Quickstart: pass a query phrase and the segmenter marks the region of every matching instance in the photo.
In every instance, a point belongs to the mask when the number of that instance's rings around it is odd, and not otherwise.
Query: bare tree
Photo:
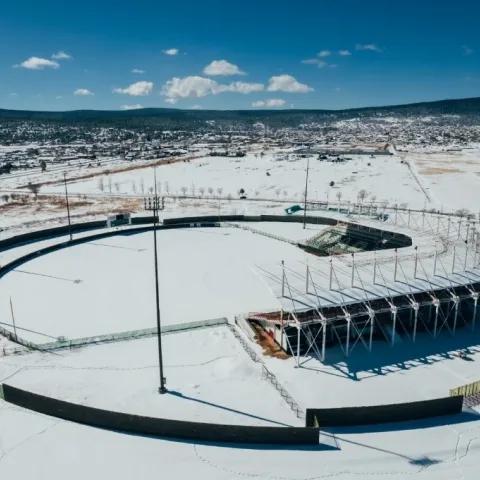
[[[136,193],[136,185],[135,181],[132,181],[132,191],[135,195]]]
[[[108,182],[109,192],[111,195],[112,191],[112,180],[111,176],[108,176]]]
[[[117,181],[114,185],[115,188],[118,194],[120,191],[120,183],[118,182]]]
[[[149,193],[152,194],[153,194],[154,190],[154,187],[152,186],[148,188]]]
[[[288,194],[289,193],[285,190],[283,190],[283,195],[285,199],[286,199],[286,198]]]
[[[217,187],[217,191],[216,189],[218,195],[221,196],[223,192],[223,188],[219,187],[218,189]]]
[[[196,186],[193,182],[191,185],[191,190],[192,196],[195,196],[196,192]]]
[[[256,197],[258,197],[260,193],[258,189],[254,191],[254,193]]]
[[[281,192],[281,188],[277,188],[276,190],[275,188],[275,193],[277,197],[278,199]]]
[[[187,196],[186,195],[187,190],[188,192],[188,188],[184,186],[183,185],[180,189],[180,190],[182,193],[183,197]]]
[[[6,195],[2,195],[2,200],[6,203],[8,203],[9,199],[10,198],[8,194],[4,194]]]
[[[458,217],[462,218],[464,217],[469,218],[471,214],[469,210],[465,208],[463,208],[456,211],[455,210],[455,215],[460,216]]]
[[[233,197],[232,196],[231,194],[228,194],[227,198],[229,202],[231,202]]]
[[[340,203],[342,196],[342,192],[340,191],[339,190],[336,194],[336,196],[338,200],[339,204]]]
[[[100,191],[101,192],[103,193],[105,189],[104,180],[103,176],[102,178],[101,176],[98,180],[97,186]]]
[[[29,183],[28,186],[28,188],[33,195],[34,195],[35,201],[37,201],[38,193],[40,192],[41,186],[42,185]]]
[[[376,199],[376,196],[374,195],[373,194],[370,198],[370,202],[371,204],[375,203]]]
[[[403,210],[407,210],[408,206],[408,204],[406,203],[401,203],[399,206],[400,209]]]
[[[200,193],[203,198],[204,192],[205,194],[205,189],[204,187],[200,187],[199,190]]]
[[[165,181],[164,183],[164,187],[167,195],[170,195],[170,186],[168,181]]]
[[[357,195],[358,200],[362,203],[366,198],[368,196],[368,192],[365,190],[363,189],[359,191]]]
[[[157,194],[160,195],[161,195],[162,189],[162,184],[159,180],[156,184]]]
[[[212,187],[208,187],[208,190],[207,190],[211,197],[212,196],[213,196],[214,189]]]

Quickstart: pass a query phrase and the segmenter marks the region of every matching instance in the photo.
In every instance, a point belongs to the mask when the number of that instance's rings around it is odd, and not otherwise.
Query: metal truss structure
[[[283,306],[280,312],[249,314],[250,319],[273,325],[280,331],[280,344],[294,356],[298,367],[311,355],[325,363],[328,345],[338,344],[347,358],[356,346],[362,346],[371,353],[374,339],[382,339],[394,347],[398,337],[415,342],[420,331],[435,340],[443,330],[455,335],[458,328],[475,329],[480,288],[480,237],[475,223],[462,218],[431,214],[424,212],[398,211],[384,228],[398,228],[410,231],[414,244],[402,253],[396,249],[326,257],[290,266],[282,261],[276,274],[262,270]]]

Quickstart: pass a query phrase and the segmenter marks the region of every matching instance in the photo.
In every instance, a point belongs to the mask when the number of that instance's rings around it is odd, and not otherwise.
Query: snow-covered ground
[[[8,384],[49,396],[93,407],[148,416],[211,423],[276,426],[301,425],[305,421],[298,419],[271,384],[261,377],[261,365],[253,362],[228,327],[222,326],[167,335],[163,337],[164,373],[169,391],[167,395],[158,395],[159,378],[157,340],[153,338],[96,346],[70,351],[59,351],[55,355],[38,353],[19,356],[10,356],[0,363],[0,379],[8,377]]]
[[[125,480],[134,478],[157,479],[161,476],[168,479],[237,480],[248,478],[261,480],[317,480],[335,478],[346,480],[361,478],[385,478],[398,480],[416,477],[427,480],[476,480],[478,476],[478,460],[480,452],[480,424],[473,421],[447,426],[441,421],[416,424],[419,428],[413,430],[396,428],[392,431],[379,430],[366,433],[362,431],[326,433],[321,435],[322,440],[335,447],[328,449],[261,448],[257,449],[198,444],[190,442],[172,442],[160,439],[118,433],[79,425],[23,410],[0,400],[0,461],[2,477],[23,479],[30,478],[64,480],[67,471],[69,479],[76,480],[104,477]]]
[[[275,154],[268,154],[263,157],[250,154],[242,158],[209,157],[162,166],[157,169],[157,183],[163,193],[181,195],[183,186],[187,194],[202,195],[201,188],[205,197],[220,195],[229,196],[238,197],[237,191],[243,187],[249,197],[272,198],[301,200],[305,185],[306,158],[296,158],[289,161],[280,159]],[[310,158],[309,195],[310,200],[326,200],[328,195],[332,203],[336,202],[336,194],[340,191],[344,200],[356,200],[358,191],[364,189],[376,196],[378,200],[388,199],[393,203],[400,203],[407,200],[411,205],[424,206],[424,194],[414,180],[405,165],[396,156],[379,156],[373,159],[366,156],[353,156],[351,160],[341,163],[334,163],[318,160],[314,157]],[[106,176],[103,180],[104,190],[108,192],[111,182],[113,192],[132,194],[148,193],[154,184],[153,169],[141,169]],[[73,193],[91,194],[101,192],[98,177],[69,184],[69,190]],[[62,193],[62,185],[44,187],[43,192]],[[331,181],[336,182],[333,189],[328,186]],[[396,179],[393,189],[391,179]],[[214,190],[209,194],[209,187]]]

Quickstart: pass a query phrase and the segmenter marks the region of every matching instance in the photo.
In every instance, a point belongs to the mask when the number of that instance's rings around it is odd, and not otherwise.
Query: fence
[[[56,399],[19,389],[3,383],[3,396],[5,401],[26,409],[58,418],[100,428],[129,432],[144,435],[153,435],[163,437],[220,443],[270,444],[289,445],[319,445],[319,429],[312,427],[279,427],[214,424],[148,417],[120,412],[109,411]]]
[[[372,425],[379,424],[410,421],[460,413],[463,406],[463,396],[453,396],[437,399],[406,403],[385,405],[319,409],[307,409],[306,416],[306,426],[315,426],[319,428],[330,427]]]
[[[450,396],[454,396],[463,395],[464,397],[468,397],[480,394],[480,381],[477,381],[472,383],[461,386],[450,390]]]
[[[157,328],[151,328],[86,337],[68,340],[62,340],[41,344],[30,342],[19,337],[0,326],[0,334],[4,336],[10,340],[30,349],[42,351],[49,351],[68,348],[75,348],[94,344],[115,342],[129,340],[152,337],[157,335]],[[218,318],[186,323],[175,325],[170,325],[161,327],[161,331],[162,335],[181,332],[191,330],[218,326],[228,324],[227,318]]]

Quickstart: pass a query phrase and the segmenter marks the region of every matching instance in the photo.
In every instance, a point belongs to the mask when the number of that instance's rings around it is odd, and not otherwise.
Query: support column
[[[299,368],[300,364],[300,360],[299,362],[300,354],[300,350],[301,332],[301,328],[299,324],[297,327],[298,332],[297,335],[297,365]]]
[[[396,328],[397,309],[395,306],[393,309],[392,307],[392,316],[393,320],[392,327],[392,331],[391,346],[393,347],[395,342]]]
[[[458,234],[457,239],[460,239],[460,234],[461,230],[462,220],[459,220]]]
[[[369,314],[370,318],[370,329],[369,348],[370,353],[372,350],[372,346],[374,327],[374,323],[375,315],[373,310],[370,310]]]
[[[453,251],[452,269],[452,275],[454,272],[455,268],[456,252],[456,246],[454,246]]]
[[[474,304],[472,322],[472,332],[475,328],[475,326],[477,310],[478,294],[476,294],[476,296],[474,298]]]
[[[325,362],[325,355],[326,339],[327,323],[325,320],[323,323],[322,342],[322,362]]]
[[[453,330],[452,328],[453,335],[455,335],[457,322],[459,306],[460,302],[460,298],[458,297],[454,297],[455,305],[455,310],[454,319]]]
[[[414,342],[415,342],[416,336],[417,325],[418,319],[418,314],[419,308],[418,304],[416,304],[413,306],[415,313],[414,322],[413,341]]]
[[[376,258],[376,254],[374,250],[374,263],[373,280],[373,285],[377,284],[376,283],[376,262],[377,264]]]
[[[397,225],[397,224],[398,208],[396,204],[395,207],[395,217],[394,224]]]
[[[438,317],[440,304],[438,300],[437,300],[435,304],[435,313],[434,332],[434,338],[436,338],[437,334]]]
[[[282,294],[282,298],[284,298],[285,290],[285,270],[284,261],[282,260]]]
[[[437,235],[439,233],[440,225],[440,216],[437,216],[437,227],[436,231]]]
[[[351,317],[349,314],[346,318],[347,322],[347,330],[346,349],[346,355],[348,358],[349,353],[350,335],[350,331]]]
[[[408,213],[408,221],[407,225],[409,229],[410,225],[411,212],[409,208]]]
[[[448,217],[448,222],[447,233],[447,237],[449,237],[451,224],[451,219],[452,218]]]
[[[435,251],[434,261],[433,272],[433,276],[436,276],[437,257],[438,255],[437,251]]]
[[[398,256],[398,252],[396,247],[395,250],[395,256],[394,273],[394,282],[396,282],[397,272]]]
[[[351,286],[353,289],[354,283],[354,279],[355,265],[354,261],[355,261],[354,257],[354,253],[352,253],[352,267],[351,282]]]

